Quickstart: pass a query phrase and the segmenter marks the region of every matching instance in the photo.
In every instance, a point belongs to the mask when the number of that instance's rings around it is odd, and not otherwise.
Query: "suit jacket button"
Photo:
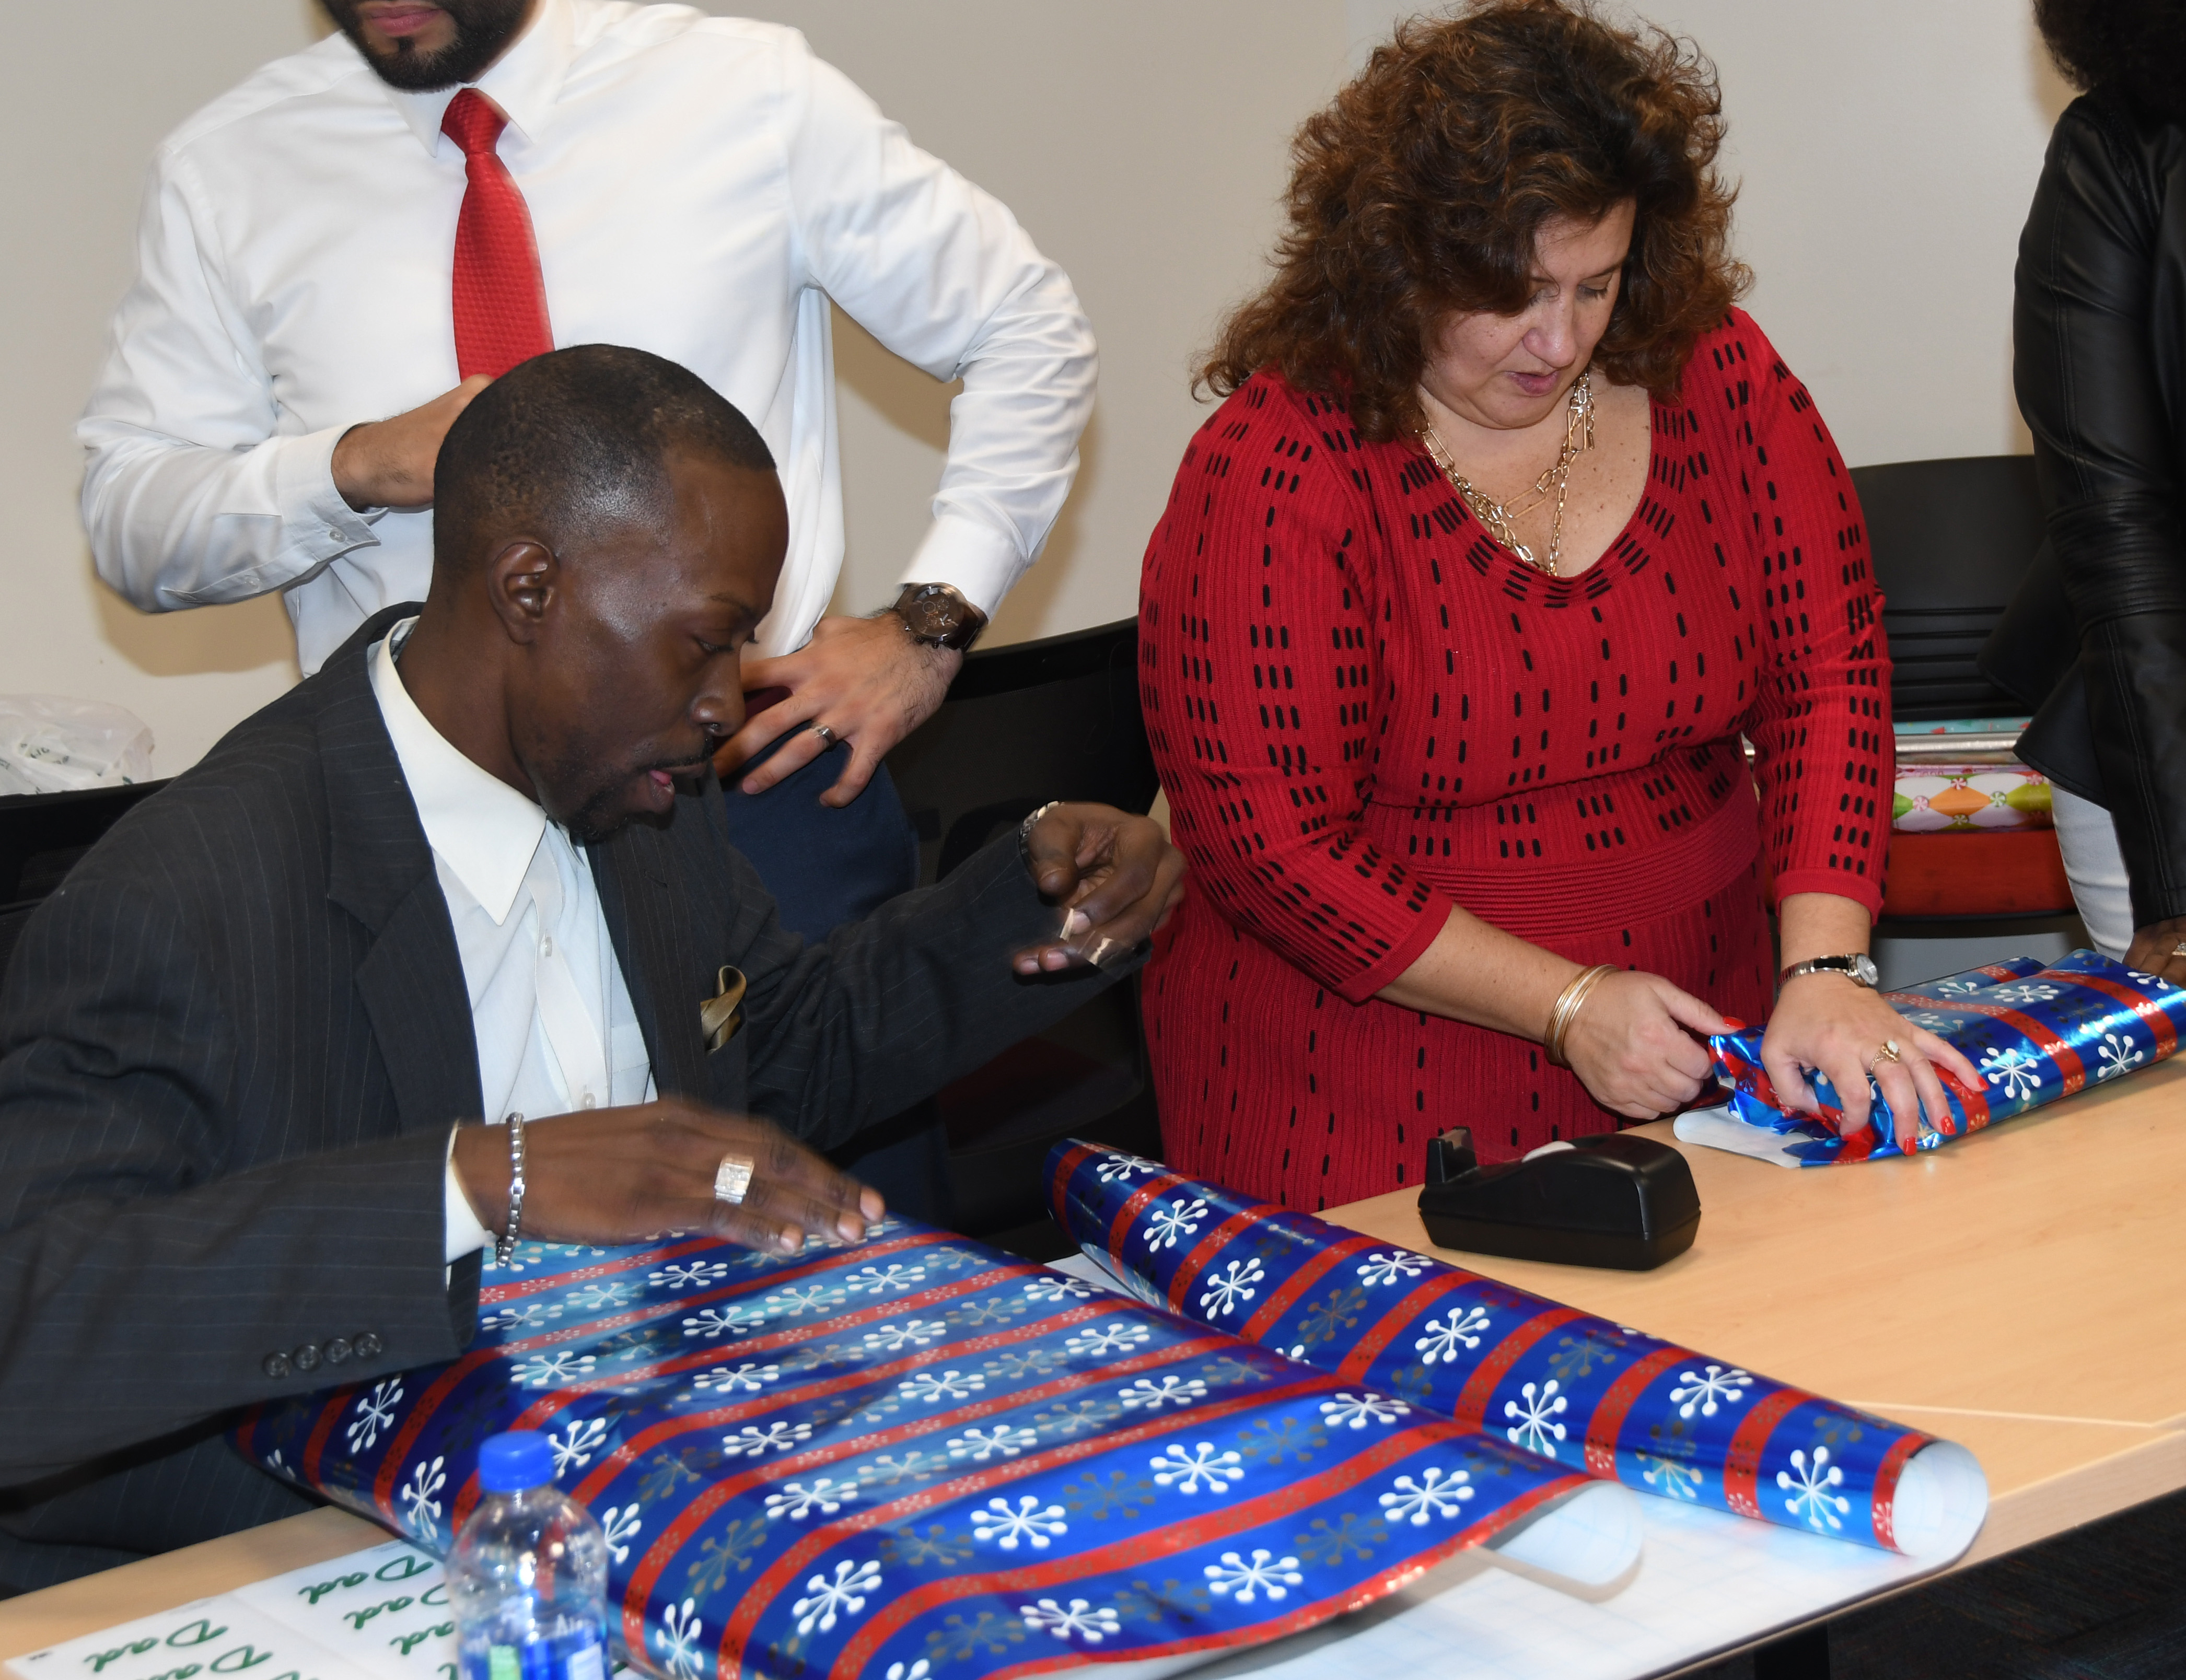
[[[376,1334],[367,1330],[354,1337],[353,1349],[358,1358],[368,1359],[378,1357],[384,1352],[384,1343]]]
[[[268,1378],[278,1380],[287,1377],[290,1374],[291,1367],[290,1360],[285,1353],[276,1352],[266,1356],[263,1361],[261,1369]]]
[[[294,1368],[297,1371],[307,1373],[316,1369],[320,1362],[320,1350],[316,1343],[306,1342],[297,1346],[290,1357]]]
[[[337,1336],[330,1339],[324,1346],[323,1352],[326,1362],[330,1365],[336,1365],[345,1362],[351,1356],[352,1347],[350,1341],[346,1338]]]

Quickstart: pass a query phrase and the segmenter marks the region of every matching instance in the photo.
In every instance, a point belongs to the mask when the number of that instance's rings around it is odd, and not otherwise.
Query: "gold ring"
[[[1902,1052],[1899,1045],[1895,1039],[1885,1041],[1875,1051],[1875,1064],[1886,1061],[1894,1064],[1902,1061]]]
[[[2186,957],[2186,939],[2183,939],[2172,947],[2171,955],[2179,957]]]
[[[718,1167],[714,1184],[714,1196],[716,1200],[732,1205],[740,1205],[744,1201],[754,1176],[756,1163],[749,1157],[731,1154],[723,1156]]]

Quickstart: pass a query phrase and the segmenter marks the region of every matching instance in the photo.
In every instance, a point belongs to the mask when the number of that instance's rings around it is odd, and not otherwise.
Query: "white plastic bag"
[[[126,709],[113,705],[59,696],[0,696],[0,795],[47,793],[127,784],[150,779],[154,736],[148,725]]]

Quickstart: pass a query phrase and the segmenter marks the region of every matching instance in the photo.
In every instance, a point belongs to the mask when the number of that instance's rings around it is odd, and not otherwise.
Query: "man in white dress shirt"
[[[700,380],[642,351],[592,345],[530,359],[471,406],[440,451],[439,555],[426,602],[378,613],[314,676],[233,730],[202,763],[117,823],[25,927],[0,995],[0,1596],[301,1509],[296,1492],[242,1462],[221,1438],[238,1406],[457,1358],[475,1329],[482,1249],[519,1237],[609,1244],[675,1229],[791,1252],[810,1234],[855,1240],[882,1203],[816,1154],[1058,1018],[1116,977],[1086,966],[1104,940],[1136,949],[1175,899],[1182,861],[1149,820],[1094,805],[1055,805],[950,874],[810,945],[788,933],[726,835],[709,757],[743,716],[737,656],[767,612],[789,524],[771,457],[755,432]]]
[[[1094,391],[1095,345],[1070,284],[998,202],[921,150],[790,30],[669,6],[615,6],[597,0],[322,0],[341,33],[264,68],[172,132],[156,154],[142,219],[138,278],[117,312],[108,361],[78,433],[89,454],[82,510],[101,577],[145,610],[172,610],[283,591],[308,674],[373,613],[423,594],[430,562],[432,465],[441,436],[486,377],[463,378],[451,297],[465,282],[455,250],[477,171],[444,125],[472,89],[506,122],[479,165],[515,192],[545,346],[608,342],[651,350],[692,370],[752,418],[777,462],[789,512],[788,557],[744,674],[748,689],[788,692],[726,745],[718,770],[747,772],[728,801],[732,829],[797,930],[814,937],[915,883],[916,845],[881,759],[938,705],[969,641],[1040,550],[1068,492]],[[935,378],[963,380],[933,517],[893,608],[872,618],[825,618],[844,546],[828,300]]]

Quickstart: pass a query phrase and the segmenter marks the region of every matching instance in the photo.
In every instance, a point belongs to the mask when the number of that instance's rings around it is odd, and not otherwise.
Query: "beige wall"
[[[1005,608],[996,633],[1010,640],[1107,621],[1134,609],[1137,560],[1197,409],[1185,391],[1188,361],[1225,303],[1252,283],[1271,229],[1289,128],[1338,84],[1353,54],[1408,7],[1382,0],[761,0],[731,8],[796,24],[929,148],[1001,196],[1075,278],[1103,343],[1102,390],[1082,477],[1045,560]],[[1662,0],[1652,14],[1697,36],[1722,64],[1743,195],[1738,240],[1761,276],[1751,306],[1817,396],[1852,462],[2022,448],[2007,388],[2011,250],[2049,126],[2065,96],[2042,61],[2016,0]],[[0,183],[9,261],[0,273],[0,347],[8,374],[0,413],[0,692],[57,692],[115,699],[153,723],[163,773],[186,767],[228,725],[293,680],[285,618],[273,601],[154,619],[135,613],[92,580],[75,515],[79,462],[69,430],[98,361],[106,316],[126,282],[138,182],[158,136],[256,64],[308,42],[319,28],[307,0],[230,0],[210,11],[158,0],[71,0],[10,17],[20,77],[0,115],[0,153],[20,163]],[[850,554],[838,602],[860,611],[878,604],[920,529],[946,434],[948,391],[896,363],[847,324],[839,337]],[[86,88],[101,90],[98,123],[83,120]]]

